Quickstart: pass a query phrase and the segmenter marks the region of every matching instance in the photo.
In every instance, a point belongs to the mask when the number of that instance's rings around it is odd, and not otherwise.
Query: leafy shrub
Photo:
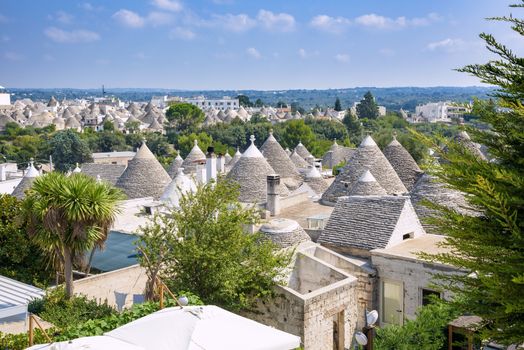
[[[413,349],[436,350],[447,349],[446,340],[446,331],[448,323],[458,316],[458,311],[448,304],[442,301],[434,300],[432,303],[419,309],[415,320],[407,320],[403,326],[392,325],[384,328],[377,329],[374,349],[379,350],[409,350]]]
[[[59,329],[63,329],[69,326],[81,323],[91,319],[97,319],[112,315],[117,312],[106,303],[99,304],[94,300],[89,300],[84,296],[75,296],[68,300],[65,297],[65,293],[63,288],[57,288],[50,291],[40,300],[36,300],[31,302],[28,308],[29,311],[39,316],[43,319],[53,324]]]

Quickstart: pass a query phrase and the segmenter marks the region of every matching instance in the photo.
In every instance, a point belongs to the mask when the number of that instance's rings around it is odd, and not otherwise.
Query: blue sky
[[[452,70],[468,63],[483,63],[490,57],[478,35],[482,31],[493,33],[499,39],[522,53],[524,46],[522,39],[513,34],[506,24],[486,21],[485,17],[510,14],[510,0],[361,0],[319,1],[297,0],[278,1],[230,0],[119,0],[104,1],[39,0],[0,0],[0,85],[8,87],[59,87],[92,88],[104,84],[108,87],[147,87],[189,89],[315,89],[366,86],[455,86],[480,85],[476,79]]]

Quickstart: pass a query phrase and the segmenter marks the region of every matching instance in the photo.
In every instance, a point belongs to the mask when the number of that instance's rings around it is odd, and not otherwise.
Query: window
[[[409,233],[403,235],[403,240],[405,240],[413,238],[414,234],[413,232]]]
[[[431,297],[432,296],[436,296],[437,298],[441,298],[441,293],[433,290],[427,289],[422,289],[421,294],[422,298],[422,306],[428,305],[430,303]]]

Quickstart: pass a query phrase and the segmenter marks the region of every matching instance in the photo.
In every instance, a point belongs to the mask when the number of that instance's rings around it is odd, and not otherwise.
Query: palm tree
[[[58,271],[63,271],[66,285],[66,297],[71,297],[73,293],[73,262],[84,255],[96,246],[102,246],[105,240],[118,212],[118,201],[125,198],[121,191],[104,182],[98,182],[92,178],[80,173],[67,176],[57,171],[35,179],[22,205],[23,219],[27,224],[28,232],[34,241],[47,255]]]

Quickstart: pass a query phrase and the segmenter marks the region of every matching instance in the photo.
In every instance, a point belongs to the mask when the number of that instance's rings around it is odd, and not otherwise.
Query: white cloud
[[[261,54],[260,53],[256,48],[252,47],[251,47],[247,49],[246,52],[248,55],[256,59],[260,59],[261,58]]]
[[[155,27],[169,24],[173,22],[173,18],[172,14],[161,12],[154,11],[149,13],[146,19],[145,19],[149,25],[150,24]]]
[[[431,51],[439,51],[454,52],[462,50],[465,46],[465,42],[461,39],[457,39],[447,38],[440,41],[432,42],[427,45],[426,48]]]
[[[347,54],[339,53],[334,56],[335,60],[342,63],[348,63],[350,60],[350,56]]]
[[[5,52],[3,55],[3,56],[6,60],[13,61],[21,61],[25,59],[25,57],[21,54],[14,52]]]
[[[95,11],[100,11],[104,8],[101,6],[95,6],[88,2],[86,2],[79,4],[78,7],[86,11],[90,11],[88,12]]]
[[[178,12],[182,10],[182,5],[179,1],[173,0],[152,0],[152,4],[157,7],[161,9],[170,11],[174,12]]]
[[[401,16],[396,18],[392,18],[379,15],[372,13],[357,17],[354,21],[357,24],[366,27],[381,29],[387,29],[402,28],[410,26],[414,27],[430,25],[430,24],[440,20],[440,16],[435,13],[431,13],[424,17],[408,18]]]
[[[315,56],[318,56],[319,54],[319,52],[317,51],[309,52],[304,49],[305,48],[300,48],[297,52],[300,58],[305,59]]]
[[[74,16],[66,12],[62,11],[59,11],[57,12],[55,17],[57,21],[63,24],[70,24],[72,21],[74,17]]]
[[[318,15],[313,18],[310,23],[311,26],[320,30],[333,33],[339,33],[345,30],[351,23],[349,19],[342,17],[331,17],[327,15]]]
[[[47,37],[56,42],[63,43],[84,43],[96,41],[100,39],[99,34],[95,32],[86,30],[77,30],[67,31],[54,27],[50,27],[45,29],[44,33]]]
[[[285,32],[294,30],[295,26],[295,20],[293,16],[289,14],[285,13],[274,13],[270,11],[261,9],[258,13],[257,18],[260,25],[268,30],[273,31],[280,31]]]
[[[236,15],[230,14],[226,14],[224,15],[213,15],[212,23],[220,26],[227,30],[235,32],[243,32],[248,30],[256,26],[256,21],[247,15],[245,14],[240,14]]]
[[[127,27],[136,28],[140,28],[144,26],[145,24],[145,19],[138,14],[132,11],[125,9],[120,9],[120,10],[113,14],[112,17],[113,18],[121,24]]]
[[[180,39],[189,41],[190,40],[194,39],[196,35],[194,32],[189,29],[180,27],[177,27],[170,31],[169,37],[172,39]]]

